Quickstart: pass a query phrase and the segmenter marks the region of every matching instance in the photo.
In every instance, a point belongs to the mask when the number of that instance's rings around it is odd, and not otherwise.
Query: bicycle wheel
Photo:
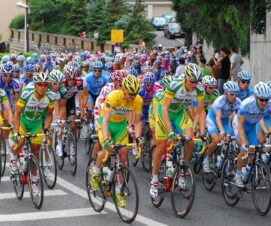
[[[237,166],[237,160],[235,155],[229,155],[227,159],[225,159],[222,169],[221,182],[222,193],[225,201],[229,206],[235,206],[238,202],[240,198],[238,194],[238,188],[235,184],[233,180],[234,180],[234,178]]]
[[[101,212],[104,208],[105,204],[107,200],[106,196],[104,195],[104,191],[102,186],[102,182],[103,178],[101,174],[100,179],[100,189],[97,191],[93,191],[93,190],[90,183],[92,173],[96,163],[96,159],[89,159],[86,169],[86,181],[85,179],[86,188],[90,203],[91,203],[91,205],[96,212]]]
[[[258,214],[264,216],[269,212],[271,203],[271,197],[270,178],[270,174],[268,166],[265,163],[261,162],[257,162],[255,166],[252,177],[252,194],[253,202]]]
[[[2,138],[1,140],[0,147],[0,156],[1,154],[0,159],[1,163],[0,170],[0,177],[3,176],[4,176],[6,164],[6,159],[7,155],[6,148],[6,144],[5,139]]]
[[[157,208],[160,207],[165,197],[166,193],[166,183],[165,179],[166,175],[166,165],[165,161],[162,161],[160,169],[158,175],[158,196],[155,198],[151,197],[151,199],[153,206]]]
[[[204,158],[204,154],[199,154],[200,149],[199,151],[197,151],[197,147],[198,143],[196,142],[194,151],[195,155],[195,161],[193,167],[194,172],[195,174],[199,174],[200,170],[201,172],[202,165]]]
[[[57,171],[56,162],[56,158],[52,150],[51,146],[49,146],[43,151],[42,149],[40,152],[40,157],[41,167],[43,174],[44,180],[48,188],[52,189],[55,187],[57,178]]]
[[[85,153],[88,155],[90,154],[91,148],[92,147],[93,149],[92,145],[93,147],[93,143],[91,139],[85,139],[84,141],[83,139]]]
[[[130,223],[134,221],[137,215],[138,211],[139,200],[139,196],[137,184],[134,176],[129,168],[125,165],[121,165],[119,170],[115,175],[114,179],[115,178],[113,186],[113,195],[116,208],[117,211],[119,215],[123,222],[128,223]],[[120,195],[124,198],[126,202],[125,206],[120,207],[117,202],[116,197],[116,189],[119,189]],[[122,183],[120,180],[118,180],[122,178],[123,179]],[[129,175],[129,179],[127,179],[128,174]]]
[[[149,172],[151,171],[152,167],[152,156],[153,150],[154,150],[156,146],[155,145],[151,147],[151,142],[149,138],[147,139],[146,139],[143,145],[143,152],[141,156],[141,160],[142,166],[144,170],[144,171]]]
[[[190,211],[193,205],[195,194],[196,187],[196,183],[194,173],[191,164],[185,161],[184,161],[182,165],[177,166],[173,178],[171,192],[171,202],[173,210],[176,216],[180,218],[184,218]],[[180,185],[180,180],[184,180],[184,184]]]
[[[71,172],[73,176],[75,176],[77,169],[77,146],[76,137],[71,133],[73,132],[69,133],[67,140],[68,138],[68,147],[67,145],[68,151],[68,157],[71,168]]]
[[[30,194],[31,199],[34,205],[37,209],[40,209],[43,203],[44,195],[44,189],[42,172],[37,159],[32,153],[30,160],[29,158],[28,171],[28,183]]]
[[[56,147],[57,147],[57,133],[55,133],[54,138],[54,151],[57,164],[59,169],[62,170],[64,165],[64,157],[58,155]],[[63,153],[64,155],[65,146],[65,142],[62,138],[62,143],[63,143],[62,147]]]
[[[138,153],[138,152],[137,148],[133,146],[134,147],[129,147],[129,151],[128,155],[129,153],[129,158],[130,158],[129,160],[131,164],[135,167],[137,166],[138,160],[137,158],[136,160],[136,157]],[[135,143],[135,140],[133,138],[129,138],[129,143]]]
[[[11,175],[11,179],[14,190],[17,198],[20,200],[23,198],[24,192],[23,175],[23,163],[22,165],[23,159],[25,157],[19,157],[18,155],[17,162],[17,167],[18,169],[16,174]]]
[[[206,190],[211,191],[212,191],[215,186],[216,182],[215,172],[216,168],[215,165],[216,163],[215,158],[216,160],[216,155],[214,152],[212,162],[210,162],[210,164],[211,172],[207,173],[204,173],[203,171],[203,183]],[[205,157],[206,157],[207,153],[206,151]]]

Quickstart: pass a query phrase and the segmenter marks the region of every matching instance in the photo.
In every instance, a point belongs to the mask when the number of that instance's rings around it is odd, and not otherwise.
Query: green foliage
[[[14,18],[13,19],[10,24],[9,27],[11,29],[24,29],[24,21],[25,17],[24,14],[21,14],[19,15]]]
[[[250,4],[251,22],[251,28],[252,32],[260,34],[262,34],[265,32],[266,16],[266,11],[268,6],[266,0],[250,0]]]

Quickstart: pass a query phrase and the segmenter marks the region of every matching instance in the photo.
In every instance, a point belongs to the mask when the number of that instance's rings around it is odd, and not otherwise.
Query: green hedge
[[[10,29],[23,29],[24,27],[24,18],[25,18],[24,14],[19,14],[21,15],[16,16],[11,22],[9,26]]]

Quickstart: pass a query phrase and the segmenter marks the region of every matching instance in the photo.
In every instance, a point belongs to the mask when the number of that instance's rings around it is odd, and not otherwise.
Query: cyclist
[[[254,95],[248,98],[243,101],[238,112],[233,121],[233,128],[236,139],[238,145],[241,150],[238,156],[237,161],[237,170],[234,179],[237,186],[242,188],[244,185],[243,177],[241,169],[244,164],[244,160],[242,159],[245,155],[245,151],[247,150],[246,145],[258,145],[259,141],[257,136],[256,127],[257,123],[259,123],[261,127],[265,134],[266,139],[269,139],[269,133],[264,120],[263,117],[268,114],[271,115],[271,107],[268,103],[271,96],[271,90],[269,86],[262,82],[260,82],[254,86]]]
[[[141,144],[141,131],[142,127],[141,118],[141,113],[143,102],[142,98],[138,94],[140,87],[140,83],[138,79],[132,75],[128,75],[122,82],[122,90],[117,90],[109,94],[104,103],[102,111],[99,120],[98,128],[99,140],[103,146],[103,150],[98,156],[96,164],[91,179],[91,186],[94,191],[99,189],[99,182],[100,168],[102,165],[102,161],[105,156],[106,150],[110,147],[113,139],[113,144],[128,144],[127,120],[126,118],[129,113],[133,111],[135,112],[135,118],[134,122],[135,130],[135,135],[138,143]],[[126,202],[120,194],[120,189],[122,185],[118,184],[116,187],[116,199],[117,205],[122,207],[126,206]],[[126,163],[126,159],[128,151],[126,148],[120,151],[120,159],[123,164]]]
[[[236,113],[239,109],[241,104],[241,100],[237,97],[239,90],[238,84],[232,81],[228,81],[223,85],[224,93],[223,95],[217,98],[211,106],[207,116],[206,123],[207,128],[208,132],[212,139],[212,143],[208,145],[208,150],[207,155],[203,162],[203,171],[208,174],[211,170],[210,167],[210,163],[212,160],[212,156],[217,146],[217,145],[226,134],[232,134],[233,132],[231,126],[231,122]]]
[[[238,93],[238,98],[242,101],[248,97],[253,95],[253,89],[251,85],[250,86],[251,74],[249,72],[243,71],[241,71],[237,73],[237,77],[238,83],[240,89]]]
[[[202,80],[202,84],[204,87],[204,95],[205,93],[204,100],[204,108],[207,113],[210,108],[210,107],[213,103],[219,96],[220,95],[218,90],[216,89],[217,85],[217,81],[214,77],[206,75],[207,76],[204,76]]]
[[[156,81],[159,81],[166,73],[165,69],[161,67],[161,62],[162,64],[161,60],[156,60],[155,62],[155,66],[154,66],[151,68],[155,75],[156,79]]]
[[[17,58],[17,64],[20,68],[20,72],[23,73],[24,73],[24,69],[25,63],[24,64],[25,58],[23,55],[18,55],[20,56],[17,56],[16,60]]]
[[[155,134],[157,147],[153,154],[153,168],[150,195],[153,197],[157,197],[158,193],[158,174],[162,160],[161,156],[165,153],[168,140],[171,143],[175,135],[171,123],[172,122],[178,131],[178,132],[186,135],[190,138],[193,138],[194,132],[192,121],[185,107],[187,104],[192,102],[192,100],[196,98],[198,102],[198,114],[204,109],[204,91],[202,86],[199,82],[202,76],[200,69],[197,65],[191,63],[186,68],[185,78],[182,80],[176,79],[169,83],[169,84],[165,91],[165,94],[158,104],[157,108],[155,124]],[[194,144],[192,141],[187,143],[185,150],[184,160],[189,161],[192,155]],[[205,125],[204,121],[200,121],[200,135],[204,136]],[[180,187],[186,187],[184,177],[180,177]]]
[[[20,77],[20,91],[21,93],[22,89],[26,87],[29,83],[33,82],[33,76],[34,66],[31,64],[27,64],[24,68],[25,73]]]
[[[54,94],[48,91],[48,87],[49,77],[47,73],[42,72],[34,74],[34,88],[27,88],[23,90],[17,103],[15,108],[14,119],[14,133],[11,134],[11,155],[10,170],[12,174],[16,173],[17,169],[17,165],[16,161],[17,155],[17,151],[23,146],[24,142],[23,138],[18,139],[18,134],[22,135],[27,133],[36,134],[43,132],[47,133],[53,118],[54,102],[53,98]],[[42,137],[34,137],[30,139],[33,152],[36,157],[39,158],[39,152],[42,141]],[[33,177],[32,180],[34,183],[30,186],[34,193],[38,192],[37,182],[36,172],[31,169]],[[44,123],[43,116],[44,112],[46,112],[46,119]]]
[[[44,62],[42,66],[43,70],[44,71],[49,70],[49,72],[52,71],[55,66],[55,63],[52,59],[50,55],[48,55],[44,58],[46,58],[46,62]]]

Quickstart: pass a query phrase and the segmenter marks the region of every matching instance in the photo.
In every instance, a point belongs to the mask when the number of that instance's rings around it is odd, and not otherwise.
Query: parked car
[[[176,22],[176,17],[172,14],[163,14],[162,17],[164,17],[166,19],[167,23],[171,23]]]
[[[182,29],[181,30],[181,26],[177,23],[168,23],[164,28],[164,36],[170,39],[172,39],[178,37],[184,37],[184,33]]]
[[[166,19],[163,17],[154,17],[152,20],[152,25],[153,25],[155,29],[159,30],[163,30],[165,25],[167,24]]]

